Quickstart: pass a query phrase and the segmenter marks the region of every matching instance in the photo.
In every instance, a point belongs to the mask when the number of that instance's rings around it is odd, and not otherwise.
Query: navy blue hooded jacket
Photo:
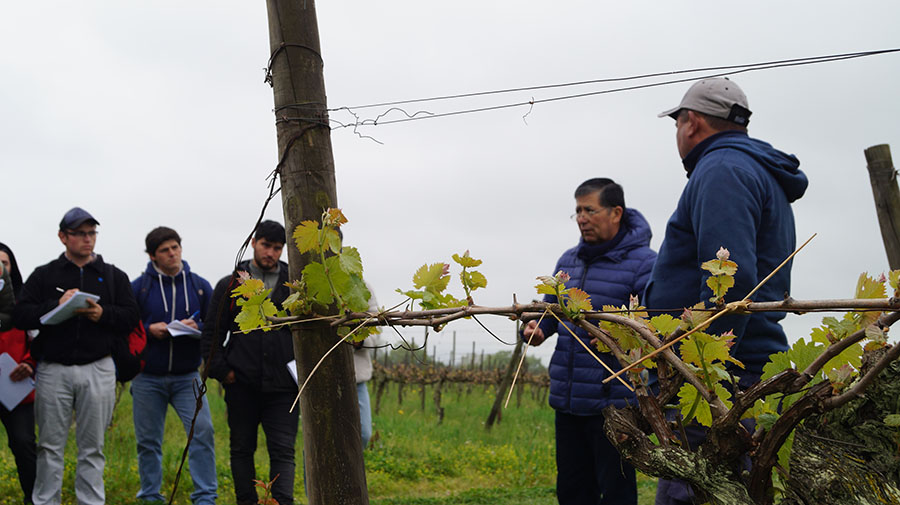
[[[625,212],[618,236],[610,240],[619,241],[612,248],[593,256],[589,253],[597,246],[583,241],[563,254],[557,263],[554,274],[562,269],[571,279],[565,286],[580,288],[589,294],[592,306],[598,309],[604,305],[627,306],[631,295],[642,295],[657,254],[648,247],[652,234],[648,223],[638,210],[628,208]],[[602,384],[609,373],[575,340],[567,329],[560,327],[555,318],[545,318],[540,326],[546,338],[558,332],[557,344],[549,365],[550,385],[549,404],[556,410],[577,415],[598,415],[608,404],[623,408],[634,395],[618,381]],[[622,368],[610,353],[599,353],[592,349],[613,371]],[[576,335],[588,346],[591,338],[583,329],[573,328]],[[546,295],[545,302],[557,303],[556,296]]]
[[[731,259],[738,264],[734,285],[725,296],[725,302],[740,300],[794,251],[796,243],[794,219],[790,203],[800,198],[807,188],[808,180],[800,170],[797,158],[777,150],[767,143],[749,137],[743,132],[727,131],[712,135],[693,148],[684,161],[689,178],[674,213],[668,222],[665,236],[646,291],[645,301],[648,308],[674,309],[673,315],[680,315],[681,310],[703,300],[709,307],[712,291],[705,283],[710,274],[700,268],[700,264],[715,257],[720,246],[729,249]],[[745,364],[747,371],[758,375],[770,354],[788,349],[785,333],[779,323],[785,313],[724,316],[707,330],[718,335],[730,329],[738,336],[730,354]],[[790,290],[790,263],[750,298],[757,301],[781,301]]]
[[[150,260],[145,271],[131,283],[134,296],[139,306],[142,320],[146,329],[151,323],[188,319],[195,313],[199,313],[194,319],[202,331],[212,290],[210,283],[190,270],[188,263],[184,260],[182,271],[173,277],[159,272]],[[144,373],[155,375],[175,374],[179,375],[196,371],[201,361],[201,347],[200,336],[193,337],[184,335],[176,337],[167,336],[161,340],[150,336],[148,331]]]

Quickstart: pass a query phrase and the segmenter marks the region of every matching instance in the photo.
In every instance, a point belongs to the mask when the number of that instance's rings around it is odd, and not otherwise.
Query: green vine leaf
[[[307,296],[319,304],[327,306],[334,302],[334,298],[332,292],[330,283],[326,274],[324,265],[317,262],[311,262],[305,266],[301,273],[302,277],[302,282],[307,286]]]
[[[342,270],[349,274],[363,275],[363,267],[361,257],[357,249],[353,247],[344,247],[339,256],[340,266]]]

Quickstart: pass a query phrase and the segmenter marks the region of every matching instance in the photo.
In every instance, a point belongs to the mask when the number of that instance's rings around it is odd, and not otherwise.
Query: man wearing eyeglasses
[[[74,206],[60,220],[58,237],[66,249],[60,257],[36,269],[23,286],[21,299],[15,307],[15,325],[26,330],[37,329],[41,331],[32,344],[32,353],[38,360],[36,379],[35,413],[38,430],[38,447],[37,472],[32,499],[36,505],[60,504],[64,465],[64,451],[73,414],[78,448],[75,483],[76,501],[84,505],[105,504],[103,476],[105,461],[103,453],[105,431],[111,419],[115,398],[115,367],[111,356],[113,340],[125,339],[140,317],[126,273],[103,261],[101,256],[94,253],[98,221],[85,210]],[[55,324],[42,324],[41,316],[72,298],[78,290],[100,296],[96,302],[88,300],[86,307],[76,309],[74,316]]]
[[[578,504],[637,504],[635,469],[620,459],[616,450],[604,435],[602,410],[610,404],[622,408],[634,399],[633,395],[622,383],[601,384],[609,374],[575,339],[589,346],[592,338],[581,328],[560,327],[554,318],[545,318],[539,326],[533,320],[524,327],[522,338],[538,346],[549,336],[558,333],[557,345],[550,361],[550,404],[556,411],[557,498],[561,505]],[[578,225],[581,237],[578,245],[563,253],[554,270],[564,272],[571,277],[565,286],[579,288],[589,293],[593,307],[606,305],[627,306],[632,295],[642,296],[657,254],[649,248],[651,236],[650,226],[639,211],[625,206],[623,188],[610,179],[596,178],[584,182],[575,191],[576,212],[571,217]],[[599,357],[613,370],[622,368],[610,353],[600,353]],[[556,303],[556,296],[545,296],[545,302]]]

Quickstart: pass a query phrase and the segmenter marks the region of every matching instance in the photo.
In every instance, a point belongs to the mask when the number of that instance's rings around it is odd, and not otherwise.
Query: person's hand
[[[187,326],[192,328],[195,329],[199,329],[199,328],[195,320],[191,319],[184,319],[180,320],[180,322]]]
[[[149,334],[153,337],[157,339],[165,339],[169,334],[167,328],[167,323],[163,322],[157,322],[149,325],[147,329]]]
[[[64,292],[60,298],[59,297],[58,305],[62,305],[63,304],[71,298],[75,293],[79,291],[77,288],[73,288],[68,290]]]
[[[522,333],[525,341],[530,343],[533,346],[538,346],[545,340],[545,336],[542,330],[538,326],[536,321],[532,320],[527,323]]]
[[[31,366],[27,363],[19,363],[15,369],[11,372],[9,376],[12,381],[15,382],[21,381],[29,377],[33,374],[33,370]]]
[[[97,323],[102,315],[103,311],[102,307],[94,301],[90,299],[87,299],[88,307],[84,308],[76,309],[74,313],[84,316],[88,319],[93,322]]]
[[[236,379],[235,374],[233,370],[230,370],[226,376],[223,382],[223,384],[229,385],[235,383]]]

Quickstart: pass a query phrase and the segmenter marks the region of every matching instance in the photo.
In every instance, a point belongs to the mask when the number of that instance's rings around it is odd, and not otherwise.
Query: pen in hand
[[[189,319],[194,320],[198,315],[199,317],[200,311],[198,310],[192,314],[189,318]]]

